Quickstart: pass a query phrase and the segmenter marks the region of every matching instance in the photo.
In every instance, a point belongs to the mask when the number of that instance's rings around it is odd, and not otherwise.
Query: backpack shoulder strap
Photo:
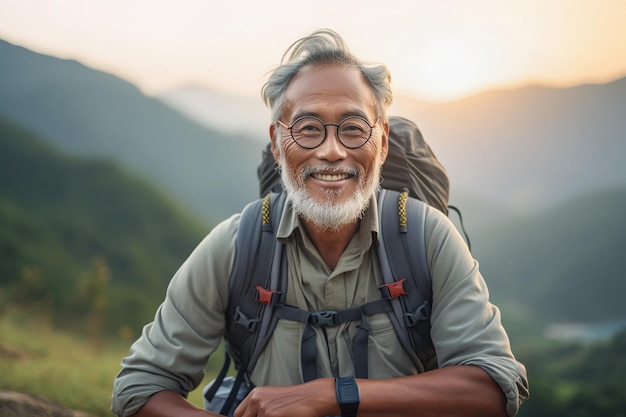
[[[401,283],[403,291],[396,296],[392,296],[393,312],[389,315],[400,340],[420,371],[433,369],[437,367],[436,355],[430,334],[430,314],[432,303],[432,282],[426,254],[425,227],[426,204],[408,196],[408,191],[400,192],[382,189],[378,195],[379,225],[379,259],[385,285]]]
[[[276,302],[280,291],[263,291],[267,288],[278,288],[281,280],[278,272],[283,269],[276,265],[282,258],[282,245],[276,241],[276,229],[283,211],[285,196],[281,194],[268,194],[264,198],[248,204],[242,212],[237,233],[234,263],[229,282],[229,301],[226,313],[225,360],[219,373],[211,384],[204,389],[205,404],[211,404],[220,388],[227,380],[226,375],[229,369],[232,357],[238,370],[227,397],[222,403],[218,402],[219,413],[223,415],[231,415],[243,392],[248,392],[250,384],[247,378],[277,321],[271,317],[271,309],[264,307]],[[285,287],[286,279],[281,279]],[[282,294],[287,293],[284,287]]]
[[[273,194],[249,204],[242,212],[237,234],[235,258],[229,285],[229,302],[227,312],[226,340],[228,352],[232,355],[237,367],[249,371],[254,365],[252,359],[256,360],[264,343],[258,344],[258,335],[271,333],[270,325],[271,311],[264,307],[277,303],[284,292],[278,289],[280,278],[280,263],[282,258],[282,245],[277,242],[276,231],[282,215],[285,198],[285,193]]]

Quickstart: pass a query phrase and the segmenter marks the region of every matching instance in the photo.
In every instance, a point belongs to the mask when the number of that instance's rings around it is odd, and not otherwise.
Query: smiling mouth
[[[315,173],[311,175],[311,176],[316,179],[323,181],[332,182],[336,182],[340,181],[345,180],[353,176],[353,175],[345,173],[337,174],[327,174]]]

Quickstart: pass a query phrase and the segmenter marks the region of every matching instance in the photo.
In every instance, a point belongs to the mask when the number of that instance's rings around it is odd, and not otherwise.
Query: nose
[[[341,142],[337,134],[338,130],[338,126],[331,124],[326,126],[326,136],[323,142],[316,149],[318,158],[329,161],[337,161],[345,159],[347,155],[347,149]]]

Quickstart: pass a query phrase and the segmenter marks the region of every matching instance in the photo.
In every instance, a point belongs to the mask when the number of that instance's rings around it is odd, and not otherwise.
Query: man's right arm
[[[239,217],[235,216],[218,226],[202,241],[172,278],[164,301],[158,309],[153,322],[144,327],[141,337],[132,345],[129,355],[122,360],[122,369],[114,381],[112,404],[112,411],[120,417],[127,417],[136,413],[152,398],[157,398],[157,393],[168,392],[183,400],[186,395],[200,384],[208,357],[219,345],[222,339],[225,326],[224,312],[228,302],[228,280],[234,257],[234,245]]]

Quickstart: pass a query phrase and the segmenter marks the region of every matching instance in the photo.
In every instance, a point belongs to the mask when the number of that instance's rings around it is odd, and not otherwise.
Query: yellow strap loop
[[[265,195],[265,196],[262,203],[262,224],[265,225],[270,224],[270,195],[269,193]]]

